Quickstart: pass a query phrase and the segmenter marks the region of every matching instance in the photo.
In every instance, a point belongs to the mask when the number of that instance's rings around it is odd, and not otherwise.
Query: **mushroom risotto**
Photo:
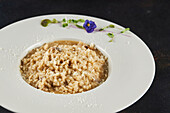
[[[94,44],[90,44],[90,45],[84,43],[80,41],[53,41],[55,42],[46,43],[40,47],[34,49],[28,52],[28,54],[21,60],[20,69],[21,74],[23,78],[27,83],[36,88],[48,92],[60,94],[72,94],[84,92],[94,88],[98,86],[104,82],[107,79],[108,75],[108,58],[103,55],[95,46]]]

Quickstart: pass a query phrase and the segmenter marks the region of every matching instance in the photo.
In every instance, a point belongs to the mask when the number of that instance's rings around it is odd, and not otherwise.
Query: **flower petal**
[[[96,25],[93,21],[86,20],[84,24],[83,25],[83,26],[88,33],[90,33],[94,31],[94,30],[97,26]],[[90,26],[87,25],[90,24]]]
[[[83,25],[84,28],[86,28],[88,23],[89,23],[89,20],[86,20]]]

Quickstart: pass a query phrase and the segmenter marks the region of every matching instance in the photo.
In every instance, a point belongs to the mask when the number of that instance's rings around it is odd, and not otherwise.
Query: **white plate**
[[[53,25],[52,24],[45,28],[40,25],[41,20],[47,18],[51,19],[56,18],[57,20],[61,20],[64,18],[69,19],[71,18],[76,19],[80,19],[80,18],[92,20],[97,24],[97,28],[101,28],[107,26],[105,25],[113,24],[117,27],[113,29],[107,29],[115,33],[115,34],[120,32],[123,27],[111,22],[104,20],[92,17],[87,16],[64,14],[56,15],[49,15],[36,17],[20,21],[10,25],[0,30],[0,105],[10,110],[15,112],[26,113],[39,113],[37,112],[46,113],[111,113],[119,111],[129,106],[135,102],[143,96],[146,92],[150,86],[153,80],[155,71],[155,63],[152,55],[149,49],[143,41],[133,33],[128,31],[123,34],[117,34],[115,37],[114,42],[107,42],[111,39],[106,34],[106,32],[99,32],[87,33],[85,30],[72,28],[62,28],[59,24]],[[22,78],[19,71],[19,67],[20,59],[25,55],[27,51],[46,42],[48,42],[61,39],[81,40],[88,43],[92,42],[109,57],[110,71],[108,79],[101,85],[93,90],[78,94],[70,95],[53,94],[41,91],[27,84]]]

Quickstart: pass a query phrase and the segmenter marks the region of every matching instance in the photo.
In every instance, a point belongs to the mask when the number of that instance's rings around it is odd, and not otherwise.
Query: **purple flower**
[[[96,26],[95,22],[87,20],[86,20],[83,26],[88,33],[92,33],[97,26]]]

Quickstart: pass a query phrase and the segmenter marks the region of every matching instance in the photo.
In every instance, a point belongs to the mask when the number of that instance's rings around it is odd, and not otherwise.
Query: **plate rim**
[[[49,14],[45,15],[41,15],[30,17],[16,21],[7,25],[6,26],[1,28],[0,31],[2,31],[8,29],[8,27],[15,26],[13,25],[17,24],[33,19],[42,17],[51,16],[73,16],[84,17],[88,17],[93,18],[99,20],[103,22],[106,21],[104,22],[114,23],[116,25],[125,28],[121,25],[116,23],[109,20],[104,19],[100,17],[95,17],[86,15],[78,14]],[[152,78],[149,83],[145,89],[141,95],[140,93],[140,96],[133,101],[127,105],[123,107],[119,110],[115,111],[117,112],[121,111],[125,109],[134,104],[144,96],[151,86],[154,80],[156,71],[156,66],[154,58],[152,52],[145,42],[140,38],[133,32],[132,32],[136,39],[137,38],[147,49],[147,50],[150,54],[151,60],[152,58],[153,67],[153,71]],[[7,110],[12,111],[9,107],[5,105],[0,105],[6,109],[9,109]]]

